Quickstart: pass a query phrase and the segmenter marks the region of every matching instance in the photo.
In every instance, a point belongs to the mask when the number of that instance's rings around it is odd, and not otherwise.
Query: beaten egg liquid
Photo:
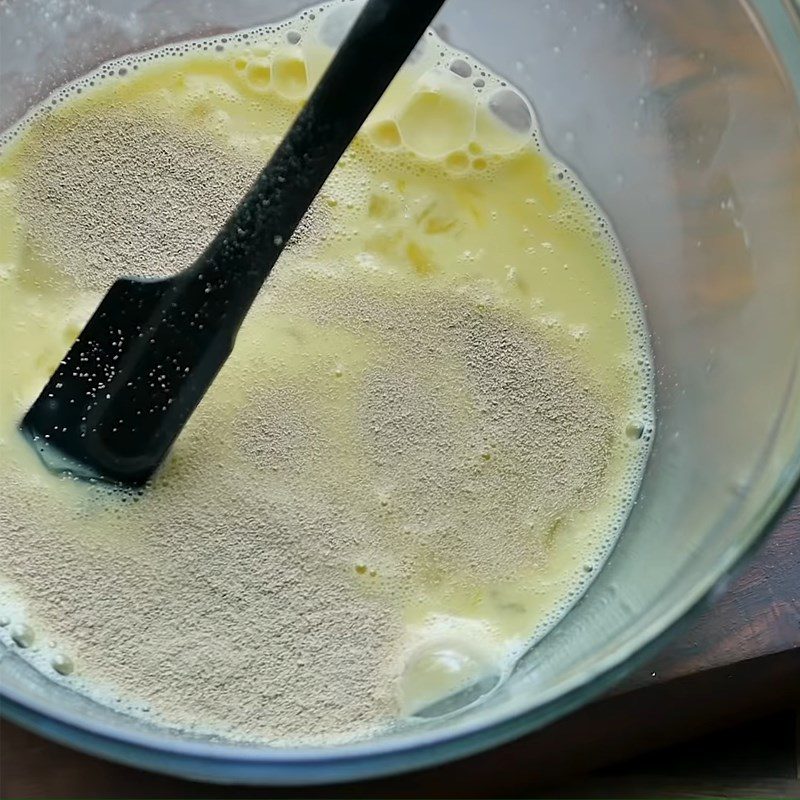
[[[346,653],[374,652],[381,714],[340,712],[321,741],[358,738],[462,696],[468,700],[504,677],[520,653],[562,617],[601,565],[627,516],[646,460],[652,409],[649,353],[642,314],[630,275],[601,214],[575,180],[539,146],[528,101],[480,65],[429,35],[392,85],[326,184],[243,325],[233,354],[152,485],[140,497],[127,497],[47,473],[15,427],[113,279],[127,273],[159,274],[190,265],[204,241],[171,263],[146,236],[129,253],[92,245],[91,235],[117,212],[93,206],[62,181],[63,196],[30,176],[60,167],[42,155],[56,147],[66,160],[75,137],[136,122],[137,138],[157,143],[179,133],[208,149],[209,168],[252,179],[263,166],[331,57],[331,7],[281,26],[187,45],[113,63],[68,88],[6,136],[0,160],[1,481],[6,509],[0,536],[7,557],[0,566],[0,635],[55,678],[93,696],[163,723],[279,743],[317,741],[314,717],[290,730],[269,718],[274,703],[288,715],[302,693],[301,678],[283,678],[287,698],[269,693],[252,673],[284,668],[263,620],[297,606],[293,675],[329,669],[332,696],[343,677],[302,653],[337,647],[324,615],[369,608],[384,631],[379,653],[368,624]],[[212,659],[225,666],[225,704],[263,704],[258,724],[198,697],[191,682]],[[117,166],[79,165],[88,186],[101,173],[125,203],[124,151]],[[36,222],[37,201],[74,223],[75,243]],[[158,231],[170,199],[142,231]],[[321,615],[313,646],[306,622]],[[197,697],[178,708],[165,697]],[[203,194],[174,199],[203,205]]]

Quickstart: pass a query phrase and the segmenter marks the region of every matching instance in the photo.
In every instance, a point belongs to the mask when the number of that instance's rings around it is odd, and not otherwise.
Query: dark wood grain
[[[546,788],[546,795],[551,798],[640,798],[721,797],[800,798],[800,712],[793,710],[769,715],[669,747],[657,750],[612,766],[597,770],[578,780],[568,780]]]
[[[652,663],[634,673],[620,686],[621,690],[667,681],[717,667],[733,665],[750,659],[780,653],[800,646],[800,491],[776,528],[742,570],[722,597],[692,625],[686,633],[677,637]]]
[[[236,788],[192,783],[116,765],[56,745],[4,721],[0,726],[0,796],[9,798],[78,797],[367,797],[476,797],[533,795],[538,787],[549,796],[570,796],[568,788],[559,789],[553,781],[575,780],[581,773],[772,711],[800,707],[800,492],[780,523],[724,595],[650,663],[632,675],[610,695],[549,727],[497,749],[450,765],[395,778],[349,785],[301,790]],[[710,781],[697,785],[694,794],[791,797],[800,795],[796,777],[750,778],[731,785]],[[622,778],[617,783],[599,780],[599,795],[641,796],[647,785]],[[692,791],[665,777],[660,796]],[[583,796],[591,784],[581,783]]]

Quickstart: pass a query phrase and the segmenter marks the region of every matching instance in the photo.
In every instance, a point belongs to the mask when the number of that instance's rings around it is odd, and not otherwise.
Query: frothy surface
[[[366,736],[412,714],[429,715],[454,695],[473,700],[505,674],[521,650],[565,613],[609,551],[637,491],[651,425],[650,364],[641,311],[629,276],[603,219],[574,180],[538,147],[531,107],[516,90],[428,34],[340,163],[282,258],[241,331],[236,349],[151,487],[139,496],[123,496],[46,474],[14,428],[112,279],[124,274],[166,275],[191,263],[231,210],[282,135],[346,29],[352,5],[334,4],[276,27],[178,46],[111,64],[68,88],[6,137],[0,164],[0,218],[9,234],[0,248],[3,367],[0,539],[6,557],[0,565],[0,636],[75,688],[171,725],[280,744],[341,741]]]

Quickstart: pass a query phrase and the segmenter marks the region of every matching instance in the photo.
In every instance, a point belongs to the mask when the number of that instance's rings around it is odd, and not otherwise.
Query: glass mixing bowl
[[[657,373],[657,431],[640,494],[615,550],[587,592],[556,627],[529,651],[506,682],[472,708],[350,747],[280,749],[201,738],[146,725],[52,683],[12,652],[0,651],[3,714],[47,736],[113,759],[183,776],[229,782],[292,784],[348,780],[434,764],[481,750],[542,726],[587,702],[649,655],[679,620],[723,587],[727,574],[762,535],[798,480],[800,460],[800,12],[793,0],[552,0],[449,0],[434,25],[445,40],[471,53],[522,89],[534,105],[547,145],[582,177],[611,219],[634,272],[647,313]],[[10,1],[2,6],[2,127],[7,127],[51,90],[108,59],[168,42],[242,28],[286,17],[306,4],[295,0],[96,0],[91,5],[75,0]]]

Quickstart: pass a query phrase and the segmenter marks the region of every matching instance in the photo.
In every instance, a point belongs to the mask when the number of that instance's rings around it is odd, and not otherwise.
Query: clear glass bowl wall
[[[533,103],[548,147],[582,177],[611,219],[633,269],[648,318],[657,373],[657,432],[639,498],[613,554],[580,602],[520,663],[514,675],[489,699],[466,712],[348,748],[280,750],[201,739],[144,725],[51,683],[11,653],[0,651],[2,711],[47,735],[116,759],[182,775],[238,782],[309,783],[387,773],[441,761],[481,749],[540,726],[587,701],[645,657],[675,623],[718,587],[740,557],[756,542],[797,481],[800,456],[800,14],[794,2],[714,0],[558,0],[448,0],[435,25],[442,38],[476,56],[523,90]],[[0,124],[5,129],[53,89],[108,59],[168,42],[242,28],[286,17],[307,4],[295,1],[123,0],[18,2],[2,6]]]

